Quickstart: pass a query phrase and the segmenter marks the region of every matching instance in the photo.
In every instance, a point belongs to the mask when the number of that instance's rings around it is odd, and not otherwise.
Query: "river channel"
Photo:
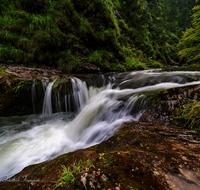
[[[200,71],[187,71],[177,68],[170,69],[160,69],[152,70],[138,71],[122,73],[90,74],[70,77],[72,88],[70,94],[59,94],[59,89],[55,94],[52,89],[56,81],[46,81],[42,83],[44,91],[41,113],[23,116],[0,117],[0,181],[11,177],[29,165],[43,162],[54,158],[62,154],[95,145],[107,139],[117,132],[119,128],[124,122],[139,119],[143,111],[149,104],[146,98],[147,92],[152,92],[160,90],[196,84],[200,84]],[[33,104],[33,112],[36,106],[37,102],[33,97],[38,93],[33,80],[32,96]]]

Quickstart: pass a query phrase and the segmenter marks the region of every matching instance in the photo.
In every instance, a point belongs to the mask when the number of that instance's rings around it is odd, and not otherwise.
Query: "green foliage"
[[[171,0],[152,0],[148,5],[151,11],[151,14],[153,19],[156,26],[160,30],[165,31],[165,35],[169,36],[169,40],[170,44],[174,44],[173,41],[177,42],[177,37],[180,38],[182,34],[181,35],[181,31],[186,30],[186,28],[192,27],[191,26],[191,22],[190,15],[192,7],[195,5],[195,0],[190,0],[186,1],[182,0],[177,1]]]
[[[9,75],[5,70],[4,68],[0,68],[0,75],[7,76]]]
[[[107,71],[124,71],[134,69],[144,69],[148,67],[159,67],[160,65],[154,61],[173,63],[170,56],[173,51],[174,44],[178,42],[179,31],[184,27],[189,25],[190,19],[185,21],[180,21],[181,15],[188,17],[189,9],[194,3],[190,0],[188,2],[167,0],[154,0],[150,2],[145,0],[96,0],[92,1],[80,0],[75,1],[67,0],[37,0],[33,1],[21,0],[2,1],[0,6],[1,10],[0,15],[0,61],[17,63],[36,67],[41,64],[52,65],[68,73],[80,72],[82,63],[89,62],[98,66]],[[142,58],[153,60],[146,65],[132,60],[142,60]],[[180,10],[188,10],[183,15]]]
[[[104,164],[108,164],[113,165],[113,163],[115,160],[113,157],[113,156],[106,152],[107,153],[100,153],[99,156],[99,160],[102,160]]]
[[[86,160],[87,165],[86,166],[88,169],[92,164],[90,160]]]
[[[176,108],[173,114],[173,117],[175,121],[175,123],[180,124],[178,125],[183,127],[181,128],[187,128],[195,130],[200,130],[200,102],[197,102],[195,101],[189,104],[186,104],[182,107],[184,107],[184,109]]]
[[[104,157],[105,153],[100,153],[99,156],[100,161],[101,159],[104,160]]]
[[[129,71],[130,70],[142,70],[147,69],[147,65],[146,67],[145,63],[140,62],[139,59],[129,58],[127,58],[125,64]]]
[[[94,52],[90,54],[89,58],[89,62],[90,60],[93,64],[94,63],[100,64],[102,62],[102,58],[99,52],[98,51],[94,51]]]
[[[148,67],[151,68],[159,68],[163,67],[162,64],[156,61],[152,60],[150,60],[147,64]]]
[[[22,81],[24,80],[21,81],[18,83],[13,87],[8,90],[10,91],[14,91],[16,93],[19,91],[24,89],[25,90],[30,91],[32,88],[32,82],[30,81]]]
[[[90,160],[84,161],[81,159],[77,162],[79,163],[74,163],[70,168],[70,165],[67,169],[66,166],[62,165],[63,172],[61,173],[59,178],[58,181],[54,182],[56,183],[56,185],[54,189],[58,188],[59,187],[65,187],[71,183],[75,180],[74,174],[80,173],[85,167],[85,166],[90,168],[91,164]],[[71,169],[72,168],[74,169]]]
[[[183,36],[179,43],[178,42],[177,49],[179,50],[178,55],[180,55],[180,57],[186,59],[187,63],[191,64],[197,62],[199,62],[200,58],[200,53],[199,55],[200,49],[200,26],[199,22],[200,18],[200,5],[198,5],[193,8],[194,13],[192,16],[192,25],[193,27],[184,32],[183,31]]]
[[[55,183],[57,184],[54,189],[56,189],[58,187],[64,187],[69,184],[75,179],[73,173],[73,172],[70,168],[70,167],[67,168],[63,165],[62,164],[63,174],[62,172],[58,181]]]

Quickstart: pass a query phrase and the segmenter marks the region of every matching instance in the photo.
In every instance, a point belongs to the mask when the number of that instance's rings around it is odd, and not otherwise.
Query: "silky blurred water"
[[[100,84],[95,86],[95,81],[91,81],[90,85],[86,82],[74,77],[72,80],[73,85],[74,104],[79,110],[71,113],[69,104],[70,104],[69,98],[65,96],[65,102],[66,112],[53,113],[51,96],[53,83],[49,83],[46,88],[43,107],[43,113],[39,115],[35,114],[34,115],[5,117],[0,117],[0,180],[11,177],[22,170],[26,166],[52,159],[62,154],[79,149],[85,148],[99,143],[107,139],[117,132],[119,128],[124,122],[132,120],[138,120],[142,112],[146,106],[145,96],[141,92],[165,89],[194,84],[200,84],[200,72],[196,71],[174,71],[176,72],[157,70],[151,70],[147,71],[138,71],[126,73],[117,73],[107,74],[101,78]],[[130,114],[136,108],[136,104],[140,108],[135,115]],[[60,97],[56,99],[61,105]]]

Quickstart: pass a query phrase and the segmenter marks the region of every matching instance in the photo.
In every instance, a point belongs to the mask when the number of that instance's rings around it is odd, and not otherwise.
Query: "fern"
[[[187,31],[183,33],[183,36],[180,42],[178,43],[177,48],[179,50],[178,55],[182,58],[186,58],[186,59],[188,63],[192,63],[195,61],[199,61],[200,55],[199,57],[200,49],[200,44],[199,46],[200,40],[200,23],[199,25],[200,17],[200,5],[198,5],[193,8],[194,13],[192,16],[192,22],[193,28],[188,29]]]

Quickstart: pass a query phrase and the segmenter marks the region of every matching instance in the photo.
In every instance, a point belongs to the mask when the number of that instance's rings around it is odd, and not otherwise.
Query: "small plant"
[[[106,153],[100,153],[99,155],[99,159],[105,160],[104,159],[104,154]]]
[[[151,80],[150,83],[153,84],[156,82],[153,80]]]
[[[90,164],[92,164],[90,160],[87,160],[86,163],[81,159],[76,163],[74,162],[72,166],[73,169],[71,169],[70,165],[67,169],[66,166],[62,165],[63,172],[60,174],[60,178],[56,182],[55,181],[56,185],[54,189],[56,189],[58,187],[65,187],[71,183],[75,180],[74,174],[79,173],[86,167],[84,166],[88,167],[92,165]]]
[[[99,158],[101,161],[102,159],[105,164],[109,164],[112,165],[114,161],[113,157],[108,153],[101,153],[99,154]]]
[[[120,64],[119,63],[116,67],[118,71],[125,71],[126,70],[124,66]]]
[[[175,121],[179,126],[183,126],[183,128],[193,129],[196,130],[200,130],[199,123],[200,125],[200,116],[199,118],[200,110],[200,103],[195,101],[184,105],[184,109],[181,109],[181,110],[178,108],[175,109],[173,114],[172,115],[174,119],[174,123]]]
[[[62,164],[63,173],[61,173],[59,180],[56,182],[57,184],[55,188],[53,189],[55,189],[60,186],[61,187],[63,187],[67,185],[73,181],[75,179],[73,173],[70,168],[70,167],[67,168],[63,165]]]
[[[162,64],[158,62],[154,61],[150,59],[150,60],[147,64],[148,67],[151,68],[161,68],[162,66]]]
[[[142,149],[144,146],[141,142],[140,145]]]
[[[6,69],[0,68],[0,75],[8,76],[8,73],[4,70]]]
[[[186,151],[190,153],[196,154],[194,151]]]
[[[32,86],[31,82],[29,81],[20,81],[17,86],[16,86],[12,89],[16,92],[20,91],[18,90],[21,89],[25,89],[30,90]]]
[[[86,167],[89,168],[92,164],[90,160],[87,160],[86,163],[87,163]]]
[[[82,160],[81,158],[77,164],[75,162],[73,165],[73,172],[75,173],[80,172],[84,169],[84,165],[85,165],[83,161]]]

